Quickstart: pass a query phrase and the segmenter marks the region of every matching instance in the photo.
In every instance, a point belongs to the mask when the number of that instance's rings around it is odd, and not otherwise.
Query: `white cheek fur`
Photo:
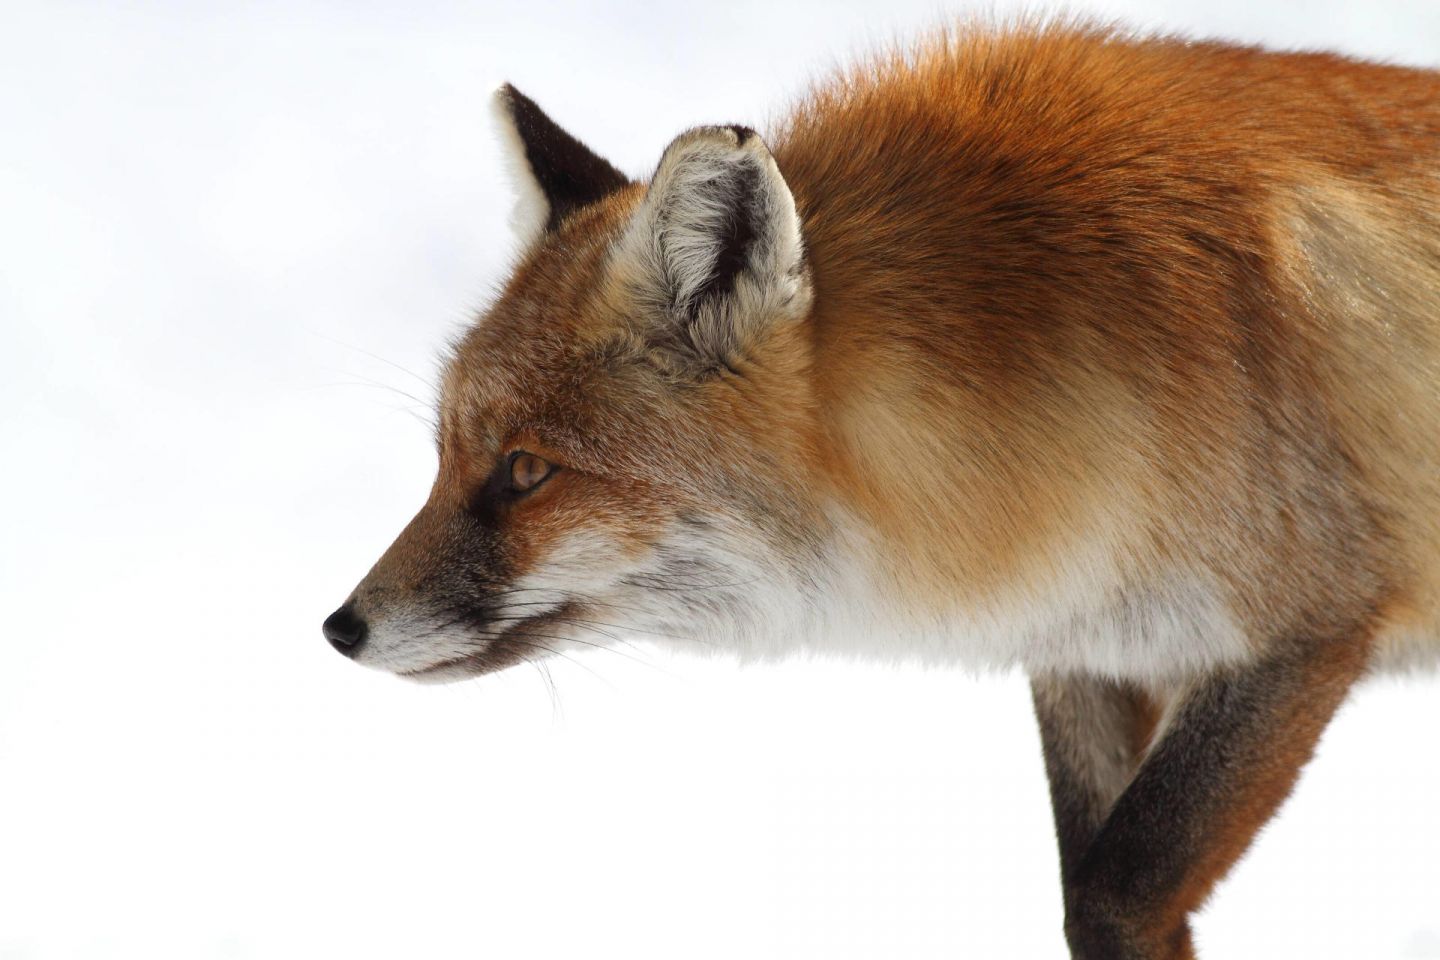
[[[363,665],[401,674],[424,669],[476,653],[482,643],[466,630],[418,610],[388,610],[367,612],[369,634],[355,659]]]
[[[1244,660],[1252,649],[1213,593],[1199,583],[1181,580],[1128,592],[1121,589],[1100,557],[1056,568],[1053,582],[1026,593],[1016,591],[972,609],[956,607],[923,615],[886,574],[857,524],[837,516],[833,535],[820,552],[794,563],[739,523],[716,516],[703,525],[677,526],[661,541],[647,569],[631,573],[604,590],[631,614],[626,619],[639,630],[690,640],[696,650],[729,652],[747,660],[770,660],[798,654],[818,654],[987,669],[1077,670],[1156,683],[1178,676]]]

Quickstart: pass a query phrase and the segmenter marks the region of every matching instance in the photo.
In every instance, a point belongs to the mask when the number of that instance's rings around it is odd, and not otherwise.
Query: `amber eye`
[[[510,456],[510,488],[516,492],[524,492],[532,489],[548,478],[555,469],[554,465],[540,457],[525,451],[517,451]]]

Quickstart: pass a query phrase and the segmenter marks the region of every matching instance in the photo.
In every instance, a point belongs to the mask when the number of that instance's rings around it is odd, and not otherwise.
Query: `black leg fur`
[[[1035,692],[1061,843],[1066,907],[1066,934],[1075,960],[1187,960],[1194,957],[1188,920],[1288,794],[1327,723],[1365,667],[1368,645],[1346,640],[1288,644],[1254,665],[1197,681],[1180,696],[1161,738],[1144,755],[1133,778],[1105,814],[1106,796],[1094,784],[1113,783],[1135,741],[1124,738],[1146,724],[1144,699],[1090,680],[1036,681]]]

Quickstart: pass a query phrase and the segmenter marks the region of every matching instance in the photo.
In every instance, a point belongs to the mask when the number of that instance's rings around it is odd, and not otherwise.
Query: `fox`
[[[648,179],[630,179],[507,83],[491,101],[517,197],[514,259],[507,281],[449,351],[439,386],[436,479],[421,509],[322,629],[330,644],[355,662],[420,682],[454,681],[628,636],[760,662],[802,653],[1025,672],[1030,682],[1057,831],[1066,941],[1075,960],[1193,959],[1190,918],[1289,794],[1331,717],[1357,682],[1379,673],[1440,665],[1440,74],[1319,52],[1283,52],[1078,23],[959,24],[843,68],[813,85],[763,134],[744,124],[697,126],[673,139]]]

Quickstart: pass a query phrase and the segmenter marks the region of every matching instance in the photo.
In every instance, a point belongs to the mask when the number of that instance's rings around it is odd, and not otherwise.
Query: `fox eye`
[[[512,492],[522,493],[533,489],[549,478],[556,468],[553,464],[534,454],[524,451],[516,451],[509,458],[509,485]]]

